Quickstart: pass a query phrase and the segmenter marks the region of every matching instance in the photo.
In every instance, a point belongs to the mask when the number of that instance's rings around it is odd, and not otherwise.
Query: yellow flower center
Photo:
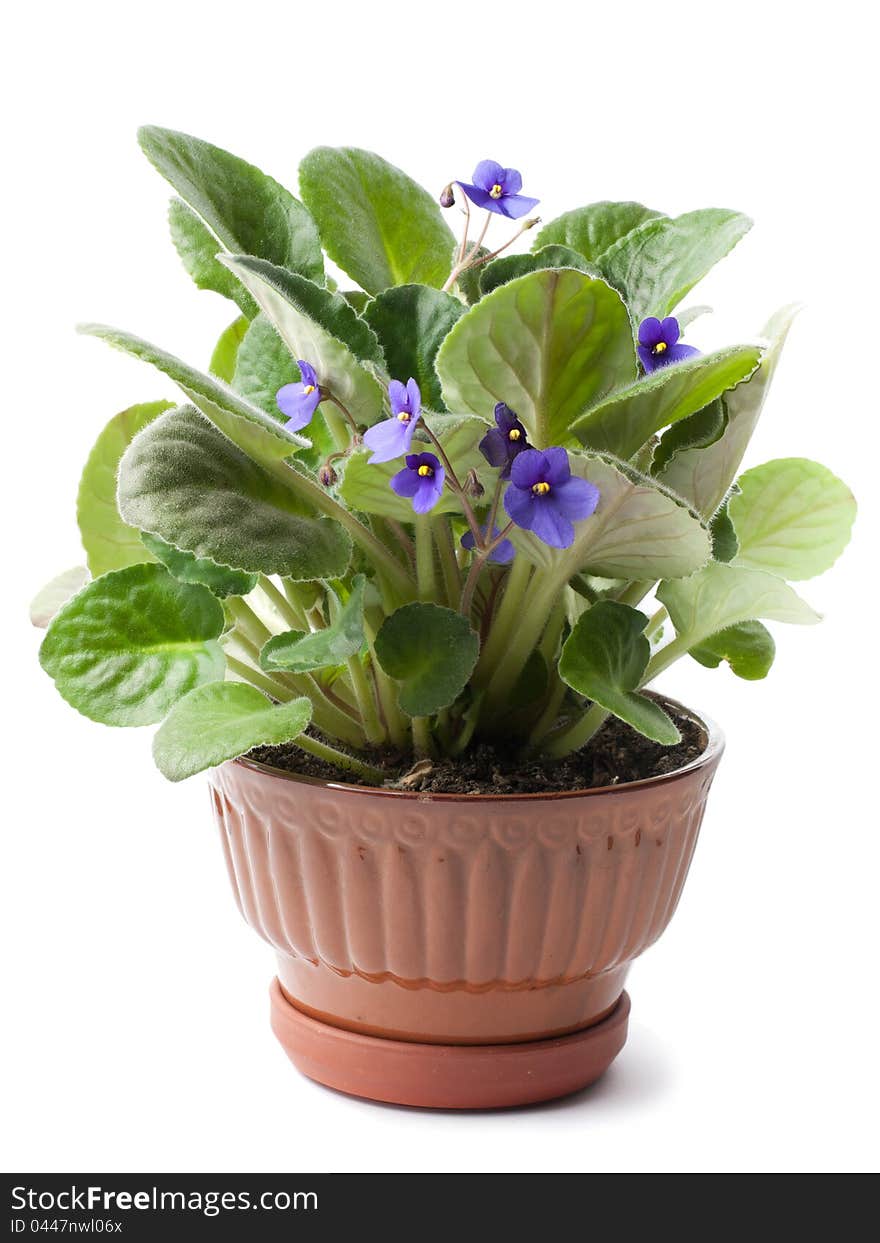
[[[509,432],[509,440],[513,441],[517,441],[521,438],[521,434],[520,430],[516,428],[512,428]]]
[[[501,185],[495,182],[490,191],[490,197],[496,200],[502,197],[503,189]]]
[[[661,354],[666,351],[667,347],[666,343],[660,340],[653,348],[653,354]]]
[[[305,385],[303,390],[305,395],[309,395],[315,391],[315,386],[311,384]]]
[[[398,421],[404,423],[408,423],[411,419],[411,415],[405,411],[401,411],[397,416]]]
[[[420,477],[429,477],[433,475],[433,470],[428,464],[423,464],[418,467],[417,473]]]
[[[549,482],[542,481],[534,484],[531,489],[532,493],[537,496],[542,496],[548,494],[551,490]]]

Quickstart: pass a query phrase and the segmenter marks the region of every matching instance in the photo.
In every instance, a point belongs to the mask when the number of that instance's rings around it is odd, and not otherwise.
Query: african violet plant
[[[530,253],[504,254],[511,242],[539,224],[518,172],[485,159],[468,182],[452,181],[437,200],[394,167],[364,150],[318,148],[300,166],[301,203],[269,176],[223,150],[182,134],[148,127],[139,134],[143,151],[179,194],[169,208],[172,239],[195,284],[230,298],[242,312],[219,341],[207,374],[129,334],[93,324],[82,329],[157,367],[181,389],[186,403],[137,405],[114,417],[99,438],[83,473],[77,513],[89,569],[63,575],[34,602],[35,621],[49,625],[40,660],[66,700],[88,717],[112,725],[161,724],[153,748],[159,768],[174,781],[263,745],[290,742],[372,783],[384,781],[375,754],[456,757],[479,740],[500,740],[552,760],[586,745],[610,712],[662,745],[679,740],[673,719],[643,688],[681,655],[753,680],[768,673],[775,647],[761,620],[811,624],[818,617],[788,584],[830,567],[848,538],[855,505],[847,488],[822,465],[793,457],[737,474],[791,321],[791,308],[773,317],[760,341],[703,354],[680,337],[703,307],[672,314],[690,290],[751,226],[735,211],[701,209],[675,218],[630,202],[600,202],[569,212],[538,230]],[[341,291],[325,269],[324,253],[359,286]],[[441,209],[464,213],[457,242]]]

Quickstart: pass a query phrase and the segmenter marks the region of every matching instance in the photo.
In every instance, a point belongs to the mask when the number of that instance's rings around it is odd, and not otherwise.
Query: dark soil
[[[417,790],[424,793],[513,794],[574,790],[620,784],[673,772],[699,757],[706,745],[702,729],[690,718],[668,703],[663,704],[675,721],[683,738],[674,747],[664,747],[645,738],[612,716],[583,750],[557,762],[522,759],[500,747],[480,744],[460,758],[400,764],[398,757],[372,757],[373,764],[389,769],[385,789]],[[266,765],[310,777],[356,784],[368,784],[302,752],[293,743],[276,747],[257,747],[247,757]]]

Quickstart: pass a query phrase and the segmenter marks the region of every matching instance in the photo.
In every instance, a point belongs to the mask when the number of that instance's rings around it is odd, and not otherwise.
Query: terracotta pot
[[[310,1077],[356,1095],[408,1104],[467,1108],[519,1104],[564,1095],[594,1081],[607,1067],[625,1043],[629,1001],[622,989],[630,962],[659,937],[676,909],[724,742],[716,728],[697,719],[706,736],[702,756],[673,774],[611,787],[544,795],[487,796],[402,793],[315,781],[239,759],[211,773],[212,795],[233,888],[243,916],[278,952],[278,978],[272,986],[272,1027],[295,1064]]]

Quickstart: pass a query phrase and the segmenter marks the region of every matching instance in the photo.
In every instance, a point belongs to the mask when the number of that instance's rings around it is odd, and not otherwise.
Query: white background
[[[209,1171],[849,1171],[877,1168],[877,565],[878,275],[876,29],[863,3],[680,3],[400,4],[154,3],[139,7],[82,2],[10,7],[3,22],[3,420],[8,428],[1,490],[5,555],[3,767],[4,1169]],[[602,1083],[569,1101],[526,1111],[461,1116],[368,1105],[319,1088],[295,1074],[267,1028],[271,953],[240,920],[229,892],[202,779],[172,788],[152,769],[147,732],[105,730],[74,715],[38,668],[25,605],[44,580],[80,559],[73,507],[80,466],[103,423],[125,405],[174,393],[158,374],[71,331],[78,319],[123,325],[203,365],[233,308],[190,284],[169,242],[164,217],[170,190],[139,153],[133,133],[142,121],[182,128],[240,153],[295,189],[297,160],[314,144],[373,147],[436,191],[487,155],[520,168],[545,217],[598,198],[636,198],[672,213],[710,205],[747,210],[757,226],[695,297],[718,308],[688,334],[702,348],[749,338],[783,302],[804,301],[749,461],[801,454],[823,461],[848,481],[862,503],[854,543],[835,569],[801,590],[827,616],[821,628],[775,627],[780,654],[767,682],[752,685],[687,662],[673,668],[662,685],[723,723],[729,742],[685,895],[670,930],[632,971],[633,1026],[626,1050]]]

